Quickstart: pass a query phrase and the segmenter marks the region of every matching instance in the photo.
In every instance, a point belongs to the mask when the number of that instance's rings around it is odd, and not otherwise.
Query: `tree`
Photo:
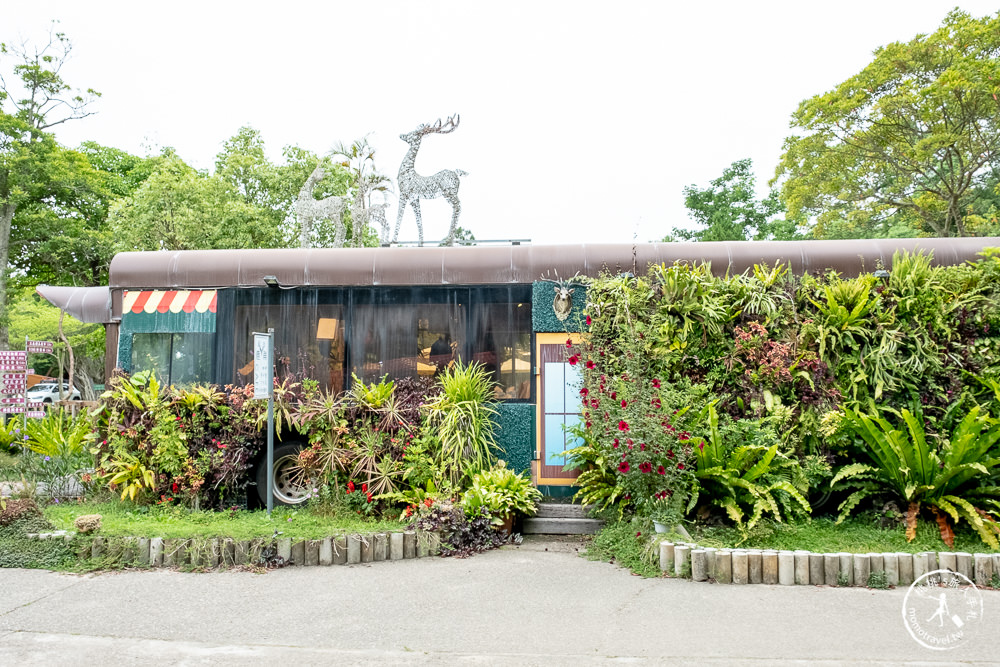
[[[983,183],[996,180],[1000,137],[1000,15],[978,19],[954,9],[936,32],[878,49],[865,69],[830,91],[803,101],[793,116],[793,124],[803,131],[786,139],[775,181],[780,181],[782,197],[793,220],[815,224],[814,234],[819,237],[916,234],[942,236],[968,235],[966,217],[988,189]]]
[[[49,130],[57,125],[91,115],[88,106],[99,94],[92,90],[74,93],[59,73],[73,49],[65,35],[52,30],[46,44],[40,49],[31,49],[26,43],[15,47],[0,43],[0,64],[13,59],[12,77],[5,76],[0,67],[0,348],[8,349],[7,283],[11,266],[11,235],[17,211],[39,204],[59,190],[76,190],[76,181],[85,163],[56,143]]]
[[[109,215],[109,224],[119,250],[164,250],[284,247],[281,230],[260,208],[251,203],[229,183],[220,178],[199,172],[188,165],[168,148],[153,172],[131,196],[118,200],[112,205]]]
[[[380,231],[369,226],[371,222],[371,212],[377,210],[384,220],[384,205],[377,205],[373,210],[372,197],[374,192],[386,193],[391,191],[391,179],[375,167],[375,151],[366,136],[347,145],[340,141],[330,152],[331,159],[345,158],[338,164],[349,172],[350,198],[353,202],[349,212],[352,218],[357,214],[365,216],[363,238],[360,243],[351,241],[354,246],[377,246],[381,243],[387,243],[389,239],[380,237]],[[349,235],[353,235],[353,224],[348,227]]]
[[[784,210],[776,192],[772,191],[762,200],[757,200],[755,179],[750,158],[734,162],[725,169],[721,177],[710,182],[710,186],[703,190],[692,184],[684,188],[685,204],[689,210],[689,214],[702,228],[694,230],[676,228],[663,240],[712,241],[728,241],[761,240],[772,238],[793,238],[795,234],[794,225],[788,225],[784,220],[772,221],[773,217]]]

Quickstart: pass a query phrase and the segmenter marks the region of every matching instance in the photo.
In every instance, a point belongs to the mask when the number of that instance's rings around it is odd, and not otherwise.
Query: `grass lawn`
[[[73,523],[78,516],[89,514],[102,514],[102,527],[99,534],[106,537],[119,536],[175,538],[202,538],[229,537],[240,540],[272,537],[277,530],[283,538],[302,539],[319,539],[329,536],[358,533],[363,534],[401,530],[406,524],[397,521],[367,519],[357,515],[321,516],[306,509],[275,508],[269,520],[265,511],[193,511],[179,507],[139,507],[116,501],[107,502],[65,503],[49,505],[43,509],[45,515],[58,529],[75,530]]]
[[[745,541],[737,529],[697,525],[690,531],[695,542],[702,546],[721,548],[804,550],[816,553],[847,552],[855,553],[886,552],[960,551],[974,553],[994,552],[974,531],[963,526],[956,530],[954,549],[949,549],[942,540],[936,523],[924,520],[919,521],[916,537],[912,542],[907,542],[904,527],[900,525],[882,528],[872,520],[861,516],[848,519],[839,525],[829,518],[815,518],[811,521],[788,524],[762,520]]]

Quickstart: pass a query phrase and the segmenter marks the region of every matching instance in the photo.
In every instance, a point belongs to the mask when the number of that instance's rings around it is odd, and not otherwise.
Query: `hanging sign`
[[[54,347],[54,343],[50,341],[36,341],[28,340],[26,343],[26,351],[32,353],[46,353],[50,354],[53,353]]]

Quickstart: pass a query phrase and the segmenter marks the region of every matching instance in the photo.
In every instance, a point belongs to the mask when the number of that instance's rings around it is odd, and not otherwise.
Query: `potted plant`
[[[535,513],[541,494],[531,483],[530,479],[523,474],[518,474],[507,468],[504,461],[500,460],[493,468],[473,474],[471,487],[463,494],[462,504],[468,516],[483,510],[492,517],[492,523],[500,530],[511,532],[515,514],[531,515]]]
[[[653,521],[655,533],[666,533],[675,532],[683,536],[687,536],[687,532],[681,524],[683,517],[683,499],[679,493],[675,494],[668,490],[664,490],[657,493],[645,503],[647,515]]]

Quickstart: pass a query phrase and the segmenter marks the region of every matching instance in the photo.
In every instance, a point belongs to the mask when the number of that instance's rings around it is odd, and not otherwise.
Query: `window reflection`
[[[211,376],[214,338],[214,334],[200,333],[146,333],[132,335],[131,373],[151,370],[160,381],[178,386],[210,382]]]

